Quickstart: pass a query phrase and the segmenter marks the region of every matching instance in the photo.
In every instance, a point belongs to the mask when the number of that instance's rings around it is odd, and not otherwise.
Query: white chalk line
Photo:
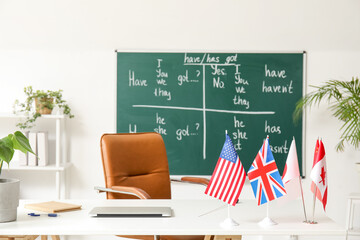
[[[230,113],[236,114],[253,115],[271,115],[276,113],[273,111],[237,111],[229,110],[213,109],[203,108],[183,107],[169,106],[149,105],[132,105],[132,107],[141,108],[149,108],[168,109],[184,110],[195,111],[203,111],[213,112]]]

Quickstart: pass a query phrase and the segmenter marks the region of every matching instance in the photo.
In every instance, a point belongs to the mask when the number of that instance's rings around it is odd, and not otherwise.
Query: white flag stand
[[[228,208],[226,209],[228,209],[227,213],[228,211],[228,216],[220,225],[221,227],[229,229],[230,228],[235,227],[233,226],[238,226],[239,224],[234,220],[230,217],[230,206],[228,203]]]
[[[269,226],[277,225],[277,223],[270,218],[269,215],[269,206],[270,202],[268,202],[267,205],[267,215],[263,220],[259,222],[259,226],[260,225],[264,227],[271,227]]]

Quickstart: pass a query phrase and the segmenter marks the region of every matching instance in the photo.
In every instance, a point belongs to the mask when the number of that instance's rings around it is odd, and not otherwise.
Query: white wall
[[[67,122],[70,141],[68,156],[73,165],[67,176],[69,188],[68,198],[104,198],[93,191],[93,186],[104,184],[99,148],[99,139],[104,132],[115,132],[115,49],[135,50],[220,51],[240,52],[245,51],[308,51],[308,85],[317,85],[329,79],[338,79],[347,80],[359,74],[360,58],[360,0],[317,0],[274,0],[268,1],[216,0],[155,0],[151,1],[129,0],[108,0],[104,1],[88,0],[0,0],[0,112],[9,112],[15,99],[23,98],[23,87],[31,85],[36,89],[62,89],[76,117]],[[338,131],[340,123],[332,117],[325,105],[310,111],[307,116],[306,143],[306,174],[309,175],[312,162],[314,144],[317,137],[321,136],[325,144],[329,176],[329,188],[328,215],[341,224],[345,225],[346,196],[351,192],[360,192],[359,180],[354,168],[354,162],[360,158],[360,153],[348,147],[345,153],[337,153],[334,149],[340,134]],[[21,196],[25,198],[45,198],[55,195],[53,174],[43,173],[31,173],[18,171],[9,174],[23,179]],[[174,198],[193,197],[204,197],[201,189],[174,185]],[[0,131],[1,137],[14,129],[15,121],[7,119],[0,119]],[[253,198],[248,183],[241,198]],[[310,200],[309,181],[308,177],[304,182],[306,198]]]

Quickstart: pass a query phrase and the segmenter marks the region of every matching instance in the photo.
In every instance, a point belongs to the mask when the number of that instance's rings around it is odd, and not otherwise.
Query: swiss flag
[[[316,194],[316,197],[322,202],[324,210],[325,210],[327,202],[328,183],[327,178],[327,171],[326,162],[325,151],[324,146],[321,140],[317,140],[314,157],[314,160],[312,170],[310,176],[312,180],[311,191]]]

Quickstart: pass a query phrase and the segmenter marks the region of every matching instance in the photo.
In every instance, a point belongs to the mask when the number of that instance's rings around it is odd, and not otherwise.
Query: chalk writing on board
[[[223,142],[224,134],[226,129],[231,138],[245,168],[249,168],[260,146],[266,135],[270,135],[270,145],[280,171],[284,167],[290,141],[295,135],[299,157],[301,159],[302,125],[294,126],[291,117],[293,106],[302,95],[303,83],[303,54],[299,53],[282,54],[282,53],[197,53],[117,52],[117,132],[144,132],[155,131],[163,136],[169,162],[170,174],[180,174],[208,175],[213,171]]]
[[[165,100],[171,101],[171,92],[165,88],[166,89],[160,87],[161,86],[167,86],[167,83],[168,73],[162,70],[161,65],[161,61],[162,63],[163,59],[157,59],[158,65],[157,64],[156,75],[156,82],[159,87],[156,88],[154,90],[154,96],[159,97],[164,97],[167,99]]]
[[[293,81],[291,80],[288,82],[286,82],[281,85],[270,85],[270,83],[268,84],[264,79],[262,86],[262,92],[273,93],[293,94]],[[285,79],[287,78],[286,74],[286,70],[281,69],[281,70],[269,70],[267,64],[265,64],[265,70],[264,70],[266,79],[267,78]]]
[[[230,55],[226,57],[224,62],[220,62],[220,57],[205,53],[202,58],[198,57],[191,57],[184,53],[184,65],[200,66],[200,69],[196,76],[203,76],[203,85],[207,79],[206,73],[207,67],[211,70],[209,78],[211,78],[213,88],[222,89],[227,87],[225,81],[221,81],[221,76],[227,76],[227,72],[226,67],[233,67],[235,72],[232,77],[236,94],[233,97],[233,104],[242,106],[246,110],[250,109],[250,101],[244,97],[249,82],[241,77],[241,64],[236,64],[237,54]],[[206,159],[206,147],[207,149],[206,136],[207,131],[206,116],[207,112],[229,113],[236,114],[255,114],[262,115],[275,114],[275,111],[238,111],[222,109],[214,109],[206,108],[205,103],[206,89],[203,87],[203,107],[201,108],[163,105],[133,105],[134,108],[146,108],[169,109],[192,111],[201,111],[203,114],[202,124],[203,130],[203,159]],[[154,97],[166,97],[166,100],[171,101],[171,91],[166,89],[168,78],[168,73],[161,68],[162,64],[165,63],[164,59],[157,59],[156,76],[156,84],[158,85],[154,90]],[[243,125],[239,125],[243,127],[237,128],[237,132],[233,132],[233,138],[235,141],[235,146],[237,150],[241,150],[241,141],[247,141],[246,131],[242,130],[245,126]],[[185,138],[198,134],[198,133],[190,130],[189,125],[186,125],[176,129],[176,140],[181,141]],[[188,82],[198,83],[199,79],[191,80],[189,81],[188,69],[184,75],[178,75],[177,79],[179,87]],[[284,69],[279,72],[267,70],[267,65],[265,65],[265,75],[269,75],[269,77],[273,77],[277,76],[282,78],[286,78],[286,73]],[[154,130],[160,134],[167,135],[166,129],[159,124]],[[234,122],[236,128],[237,124],[236,120],[234,116]],[[163,85],[165,89],[158,87]],[[156,118],[158,122],[158,115]]]
[[[163,135],[167,135],[167,131],[165,124],[166,126],[165,118],[161,116],[160,117],[158,113],[156,113],[156,122],[157,126],[158,127],[154,128],[154,131]]]
[[[130,88],[132,86],[141,86],[145,87],[149,86],[147,84],[147,80],[143,79],[139,79],[135,78],[135,72],[130,70],[129,71],[129,84]]]

